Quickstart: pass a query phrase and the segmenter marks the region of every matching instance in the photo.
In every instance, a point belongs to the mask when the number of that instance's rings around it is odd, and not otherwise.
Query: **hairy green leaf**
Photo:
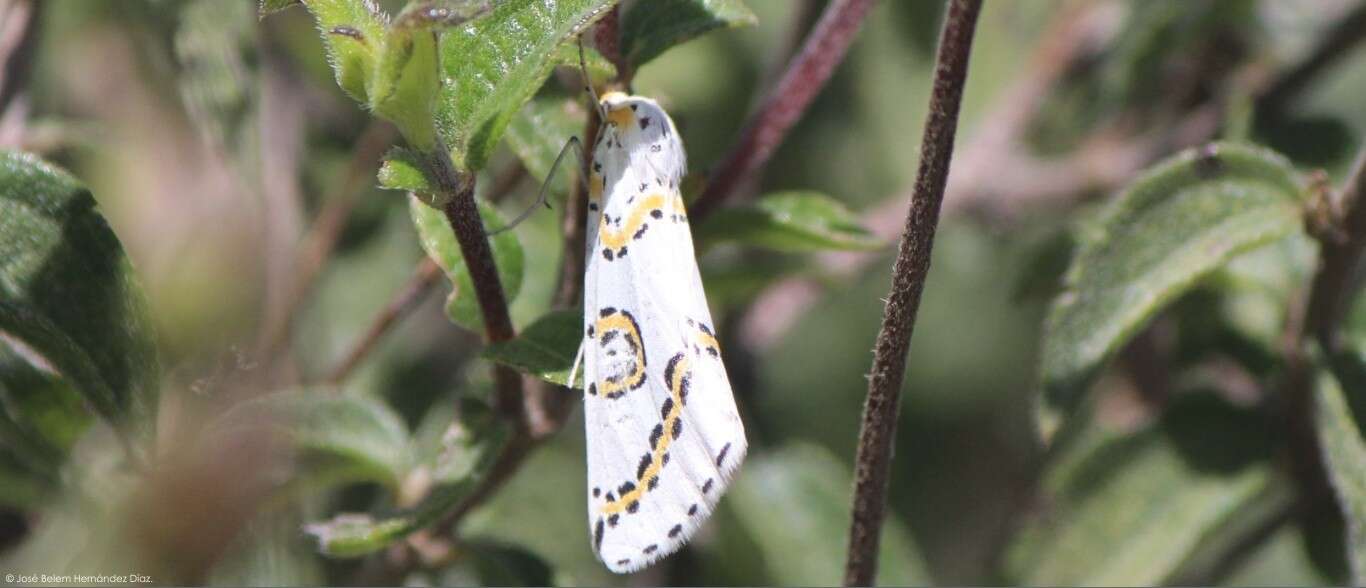
[[[430,257],[440,265],[452,283],[453,289],[446,305],[446,313],[454,323],[478,332],[482,329],[482,316],[473,289],[473,284],[458,242],[443,213],[432,208],[414,197],[410,199],[410,213],[424,249]],[[524,252],[515,232],[506,231],[490,238],[490,244],[506,299],[511,303],[520,292],[524,267]],[[505,223],[492,206],[480,201],[479,209],[487,230],[494,231],[504,227]]]
[[[752,26],[758,22],[755,14],[740,0],[656,0],[648,3],[638,4],[624,15],[621,25],[622,53],[632,66],[639,66],[653,59],[672,47],[719,28]]]
[[[1326,371],[1319,375],[1316,390],[1318,406],[1316,412],[1316,426],[1326,468],[1338,499],[1347,528],[1347,553],[1354,585],[1366,581],[1366,441],[1362,437],[1360,411],[1366,399],[1361,397],[1366,391],[1362,386],[1360,359],[1353,357],[1336,362],[1353,362],[1357,369],[1341,381]],[[1356,384],[1345,391],[1344,384]]]
[[[848,530],[848,511],[852,488],[852,475],[845,463],[817,445],[791,444],[776,452],[754,456],[741,472],[729,494],[729,507],[758,547],[768,580],[777,585],[838,585],[841,580]],[[879,582],[888,585],[925,585],[931,580],[907,527],[892,513],[885,521],[879,559]]]
[[[378,173],[378,181],[380,186],[386,189],[408,191],[421,198],[427,200],[434,191],[433,187],[434,183],[426,174],[426,169],[420,154],[409,149],[394,146],[385,156]]]
[[[387,30],[383,42],[378,44],[374,68],[368,90],[369,106],[374,113],[393,122],[410,145],[421,151],[430,151],[435,147],[434,104],[439,91],[437,44],[436,36],[429,30],[405,26],[393,26]]]
[[[437,109],[438,128],[458,167],[467,171],[482,169],[515,114],[535,93],[558,60],[558,46],[602,15],[617,0],[508,0],[497,5],[491,14],[470,25],[441,35],[440,46],[443,86]]]
[[[115,234],[97,210],[93,195],[72,176],[29,154],[0,152],[0,345],[9,344],[17,353],[66,377],[100,414],[120,425],[128,425],[149,436],[154,427],[160,377],[154,334],[142,290]]]
[[[873,250],[885,246],[883,242],[859,224],[859,219],[841,203],[823,194],[812,192],[780,192],[763,197],[753,205],[730,208],[719,211],[696,228],[695,236],[701,250],[717,242],[729,241],[764,247],[779,251],[800,252],[832,249],[841,250]]]
[[[484,357],[555,384],[568,385],[567,380],[582,338],[583,315],[577,311],[552,311],[528,325],[514,340],[490,344],[483,352]]]
[[[333,557],[354,557],[378,550],[437,520],[467,497],[489,474],[496,459],[510,439],[509,430],[501,421],[491,421],[487,427],[473,428],[459,424],[451,428],[443,441],[443,449],[434,466],[433,476],[436,482],[420,503],[411,508],[377,514],[346,513],[338,515],[327,521],[306,525],[304,530],[318,541],[320,552]],[[467,467],[450,468],[449,463],[469,464]]]
[[[388,26],[387,17],[369,0],[309,0],[305,5],[314,18],[339,86],[354,99],[364,104],[370,104],[369,86],[376,67],[376,62],[385,42]],[[263,15],[284,7],[289,3],[278,0],[262,0]]]
[[[1046,438],[1052,438],[1063,419],[1079,405],[1091,381],[1106,360],[1156,312],[1238,254],[1302,230],[1301,204],[1305,189],[1301,177],[1285,159],[1264,149],[1234,144],[1213,144],[1181,153],[1144,174],[1122,193],[1093,225],[1084,228],[1062,292],[1054,302],[1046,324],[1041,371],[1040,428]]]
[[[1167,583],[1197,548],[1216,539],[1265,496],[1274,496],[1276,487],[1270,462],[1274,441],[1268,438],[1269,423],[1256,411],[1234,407],[1213,394],[1192,391],[1175,398],[1159,422],[1133,433],[1097,430],[1094,426],[1053,463],[1042,479],[1048,509],[1038,514],[1015,539],[1006,562],[1012,582],[1035,585],[1096,585],[1119,584],[1149,585]]]
[[[507,133],[508,144],[533,178],[540,182],[551,182],[548,189],[562,202],[580,175],[582,167],[577,153],[571,148],[564,156],[551,179],[552,168],[571,137],[577,137],[584,128],[585,112],[580,105],[562,98],[537,98],[529,102],[517,115],[508,126]]]

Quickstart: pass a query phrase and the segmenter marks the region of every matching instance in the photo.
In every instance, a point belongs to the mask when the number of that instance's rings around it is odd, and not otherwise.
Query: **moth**
[[[673,121],[653,99],[611,91],[596,101],[603,124],[593,149],[588,182],[583,358],[588,466],[588,518],[593,552],[612,572],[635,572],[678,550],[709,516],[746,455],[747,445],[700,278],[680,184],[686,169],[686,156]]]

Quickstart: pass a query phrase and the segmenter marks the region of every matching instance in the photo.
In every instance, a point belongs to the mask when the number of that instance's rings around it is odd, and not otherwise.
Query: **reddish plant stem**
[[[837,65],[841,63],[864,18],[873,4],[872,0],[832,0],[779,81],[747,123],[730,151],[710,176],[705,190],[690,207],[690,215],[695,221],[704,218],[716,209],[735,187],[767,161],[828,80]]]
[[[266,329],[263,338],[266,342],[263,348],[268,356],[273,356],[288,341],[292,321],[312,290],[321,271],[334,250],[349,217],[356,204],[358,194],[374,176],[377,162],[387,147],[391,145],[396,137],[396,131],[390,122],[375,120],[363,131],[356,143],[344,177],[334,192],[327,199],[308,232],[301,241],[293,267],[294,277],[290,286],[283,311]]]
[[[442,209],[455,235],[470,274],[475,296],[482,315],[486,341],[491,343],[511,340],[515,335],[506,299],[486,231],[474,197],[475,180],[473,175],[457,171],[444,147],[439,145],[428,157],[428,166],[445,203]],[[495,405],[499,412],[514,422],[520,429],[525,427],[521,377],[509,367],[499,365],[494,368]]]
[[[875,345],[873,366],[862,421],[855,468],[855,487],[844,583],[851,586],[867,586],[875,583],[881,527],[884,519],[892,450],[899,411],[900,392],[910,342],[921,296],[930,265],[933,241],[948,175],[975,25],[981,8],[980,0],[950,0],[940,38],[932,93],[923,137],[917,179],[893,271],[892,287],[887,299],[882,326]]]
[[[385,306],[375,317],[366,332],[345,356],[343,360],[328,374],[324,381],[333,386],[341,384],[374,348],[386,333],[418,305],[438,282],[442,273],[440,267],[429,258],[424,258],[418,265],[411,279]]]

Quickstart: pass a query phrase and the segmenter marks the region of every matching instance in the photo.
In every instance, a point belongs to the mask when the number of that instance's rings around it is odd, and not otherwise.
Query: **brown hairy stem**
[[[899,410],[900,393],[909,345],[930,264],[934,237],[948,175],[975,25],[981,6],[980,0],[951,0],[940,36],[932,93],[922,142],[920,162],[910,208],[893,269],[892,287],[886,303],[882,325],[875,345],[873,365],[860,433],[855,468],[855,486],[844,583],[851,586],[867,586],[875,583],[881,528],[884,519],[892,450]]]

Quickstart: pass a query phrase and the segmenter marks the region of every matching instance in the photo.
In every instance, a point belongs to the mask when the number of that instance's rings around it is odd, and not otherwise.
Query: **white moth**
[[[587,257],[584,295],[585,313],[584,368],[590,536],[594,553],[614,573],[637,571],[680,548],[710,514],[746,454],[746,440],[720,353],[698,270],[690,230],[679,187],[686,168],[685,152],[671,119],[654,100],[615,92],[602,96],[598,106],[604,121],[592,154],[587,219]]]

